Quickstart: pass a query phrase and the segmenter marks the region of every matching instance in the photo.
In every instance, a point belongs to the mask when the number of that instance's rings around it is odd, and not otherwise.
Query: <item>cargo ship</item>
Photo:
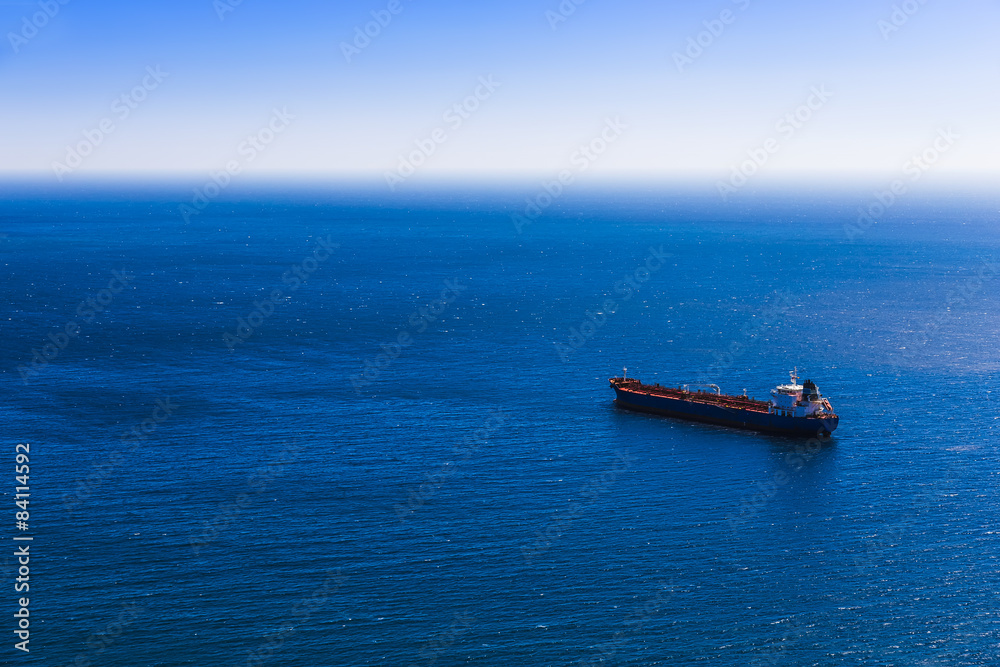
[[[839,420],[829,401],[821,395],[815,383],[809,380],[800,385],[796,369],[790,372],[790,383],[781,385],[772,390],[770,401],[754,400],[745,394],[738,396],[722,394],[718,385],[683,385],[677,388],[644,384],[636,378],[628,378],[626,368],[622,376],[609,379],[610,385],[616,392],[615,404],[624,409],[737,428],[796,436],[828,437],[837,427]]]

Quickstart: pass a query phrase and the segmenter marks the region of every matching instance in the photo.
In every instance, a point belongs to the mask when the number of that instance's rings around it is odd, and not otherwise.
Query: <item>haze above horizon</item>
[[[46,0],[0,6],[5,38],[0,63],[8,100],[0,114],[8,130],[0,174],[66,183],[95,176],[228,173],[232,178],[295,175],[379,180],[394,190],[436,178],[524,178],[535,173],[587,178],[692,179],[731,185],[797,177],[850,178],[873,174],[905,180],[996,177],[1000,140],[997,80],[999,7],[984,0],[878,2],[762,3],[757,0],[730,0],[692,7],[678,3],[519,0],[488,7],[450,1],[373,0],[346,8],[304,0],[275,5],[228,0],[141,4],[113,0],[96,5]]]

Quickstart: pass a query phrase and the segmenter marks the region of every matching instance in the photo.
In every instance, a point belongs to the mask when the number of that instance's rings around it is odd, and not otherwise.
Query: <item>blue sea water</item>
[[[396,197],[366,190],[253,188],[221,197],[185,222],[179,212],[190,190],[88,186],[71,193],[6,185],[0,217],[2,444],[3,554],[4,664],[58,665],[987,665],[1000,663],[997,539],[998,297],[1000,250],[995,197],[939,194],[900,201],[872,228],[845,230],[871,195],[819,192],[757,194],[730,203],[686,192],[586,190],[568,194],[519,231],[511,220],[534,190],[433,190]],[[832,440],[821,444],[620,412],[606,383],[627,365],[629,376],[667,384],[706,381],[761,397],[795,366],[829,398],[842,420]],[[27,532],[15,526],[15,446],[30,444],[30,518]],[[14,536],[31,536],[30,593],[15,593]],[[30,654],[15,650],[18,597],[30,597]]]

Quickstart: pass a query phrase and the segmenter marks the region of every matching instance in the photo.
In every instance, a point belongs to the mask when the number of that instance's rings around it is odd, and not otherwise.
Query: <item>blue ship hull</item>
[[[668,416],[682,419],[757,431],[796,436],[819,437],[829,436],[837,427],[839,420],[836,416],[823,418],[811,417],[796,417],[773,414],[759,410],[744,409],[649,393],[645,391],[636,391],[612,385],[616,392],[616,405],[624,409]],[[741,397],[726,397],[736,399]]]

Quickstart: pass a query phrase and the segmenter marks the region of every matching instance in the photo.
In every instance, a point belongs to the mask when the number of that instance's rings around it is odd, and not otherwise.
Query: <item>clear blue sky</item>
[[[713,2],[585,1],[553,29],[550,12],[558,12],[560,0],[509,0],[493,3],[444,0],[399,0],[400,12],[348,63],[341,48],[390,1],[245,0],[219,17],[223,0],[124,1],[42,0],[52,15],[26,40],[24,21],[43,11],[38,1],[0,4],[0,77],[3,83],[1,172],[53,176],[53,165],[106,118],[115,128],[67,178],[106,173],[181,172],[204,174],[234,160],[253,174],[381,175],[440,126],[447,137],[420,169],[420,176],[548,173],[570,167],[576,147],[599,136],[607,118],[619,118],[628,127],[588,171],[596,175],[698,176],[720,178],[770,137],[780,141],[765,170],[769,175],[898,173],[909,156],[932,146],[939,129],[951,127],[960,137],[935,166],[936,173],[995,175],[1000,167],[1000,7],[995,0],[909,0],[913,15],[887,36],[878,21],[890,21],[898,0],[720,0]],[[267,127],[274,109],[286,109],[295,118],[250,164],[238,149],[247,136]],[[791,137],[776,131],[776,121],[806,102],[814,85],[833,93]],[[731,22],[680,72],[673,57],[726,9]],[[476,91],[479,77],[491,77],[501,85],[455,128],[441,114]],[[148,66],[170,74],[123,118],[112,102],[143,82]]]

